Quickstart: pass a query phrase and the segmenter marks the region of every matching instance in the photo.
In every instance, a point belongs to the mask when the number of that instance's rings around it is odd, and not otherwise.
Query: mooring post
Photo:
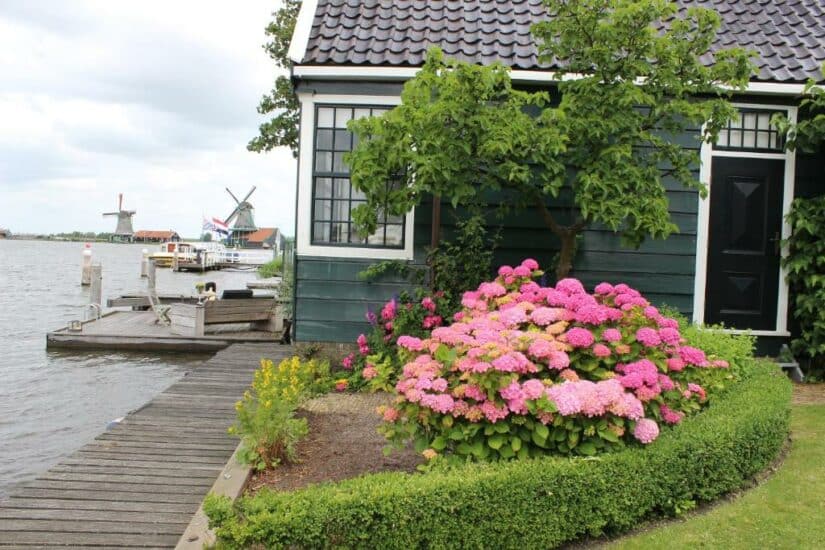
[[[172,268],[172,270],[177,272],[178,270],[179,256],[177,247],[173,253]]]
[[[91,274],[92,256],[92,252],[90,243],[86,243],[82,253],[81,272],[81,286],[87,286],[91,284]]]
[[[149,252],[145,247],[142,251],[142,255],[140,273],[141,278],[145,278],[149,276],[148,275]]]
[[[148,263],[147,278],[148,288],[150,292],[154,292],[156,284],[156,265],[154,260],[149,260]]]
[[[90,284],[90,304],[96,307],[99,316],[102,300],[102,265],[98,264],[90,266],[90,275],[91,279]]]

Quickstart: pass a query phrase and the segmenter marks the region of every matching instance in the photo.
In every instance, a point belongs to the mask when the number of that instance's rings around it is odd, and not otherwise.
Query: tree
[[[213,235],[211,231],[206,231],[201,235],[201,239],[199,239],[203,242],[211,242],[213,239]]]
[[[271,119],[259,126],[259,135],[252,139],[247,146],[248,150],[256,152],[265,152],[279,146],[287,146],[292,150],[293,156],[297,157],[298,145],[298,130],[300,118],[300,107],[290,77],[278,76],[270,93],[263,96],[257,110],[262,115],[275,113]],[[264,45],[264,49],[275,62],[277,67],[288,70],[293,66],[287,54],[300,6],[300,0],[284,0],[282,7],[273,14],[273,20],[266,28],[266,34],[272,39]]]
[[[557,84],[562,100],[553,106],[547,93],[514,90],[507,69],[499,65],[481,67],[445,60],[438,50],[431,51],[423,69],[404,86],[401,105],[380,117],[351,122],[360,143],[349,157],[353,185],[367,195],[368,203],[355,211],[354,220],[364,233],[375,229],[379,212],[403,213],[418,204],[426,193],[444,196],[454,204],[478,204],[493,191],[505,191],[509,206],[537,208],[546,227],[561,241],[556,277],[566,277],[572,267],[577,235],[596,222],[622,234],[625,244],[638,247],[646,237],[665,238],[678,229],[669,216],[665,179],[706,194],[706,186],[693,176],[699,153],[683,148],[676,139],[687,130],[703,127],[701,139],[711,142],[736,112],[728,100],[732,89],[744,89],[753,68],[746,53],[740,49],[716,51],[713,66],[705,67],[699,57],[707,54],[719,28],[719,16],[712,10],[692,8],[680,15],[674,4],[663,0],[546,0],[550,18],[532,28],[543,61],[555,61],[570,76]],[[569,184],[575,209],[570,219],[561,219],[546,205]]]

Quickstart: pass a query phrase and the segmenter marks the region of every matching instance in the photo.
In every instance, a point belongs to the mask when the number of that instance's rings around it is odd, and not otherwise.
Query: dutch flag
[[[228,237],[229,231],[228,225],[221,220],[217,218],[213,217],[212,219],[212,223],[214,227],[213,231]]]

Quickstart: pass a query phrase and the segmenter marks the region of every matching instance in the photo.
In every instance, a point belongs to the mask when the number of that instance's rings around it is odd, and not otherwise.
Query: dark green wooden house
[[[422,263],[431,235],[431,206],[426,204],[403,217],[384,219],[377,233],[363,240],[352,230],[350,210],[364,198],[351,188],[343,155],[352,148],[352,136],[345,128],[350,119],[382,112],[398,104],[402,84],[416,73],[429,47],[439,46],[447,56],[480,64],[500,61],[511,68],[513,81],[524,86],[554,87],[553,67],[539,63],[529,27],[547,15],[541,0],[481,1],[371,0],[304,0],[289,52],[295,63],[292,74],[301,103],[300,149],[297,180],[295,334],[297,341],[348,342],[366,328],[365,315],[405,287],[403,281],[362,282],[357,275],[373,262],[390,258]],[[625,282],[639,289],[653,302],[676,307],[696,321],[752,330],[770,345],[790,336],[789,293],[780,262],[780,239],[790,234],[784,218],[794,197],[825,193],[825,158],[788,152],[769,120],[778,111],[794,120],[805,80],[817,76],[825,55],[825,8],[821,2],[806,0],[679,0],[680,6],[700,5],[717,10],[723,22],[715,47],[741,46],[754,52],[758,69],[747,90],[735,99],[741,114],[714,146],[699,144],[698,131],[681,137],[684,146],[700,150],[701,166],[698,176],[710,185],[710,198],[701,201],[697,193],[674,186],[668,193],[672,217],[681,231],[666,240],[647,240],[639,250],[624,249],[617,234],[597,229],[586,231],[573,274],[591,287],[601,281]],[[558,245],[534,213],[528,211],[505,220],[497,260],[503,264],[531,257],[548,266]]]

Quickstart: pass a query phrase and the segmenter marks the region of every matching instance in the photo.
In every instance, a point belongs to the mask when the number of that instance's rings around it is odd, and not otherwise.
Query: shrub
[[[367,319],[373,328],[369,333],[359,335],[357,342],[360,352],[351,354],[343,360],[343,369],[352,371],[349,380],[349,388],[354,389],[366,388],[372,391],[391,391],[396,383],[403,364],[399,355],[400,349],[395,345],[398,337],[405,334],[427,337],[434,328],[442,326],[452,313],[449,304],[449,298],[442,292],[430,293],[424,289],[417,289],[413,293],[403,292],[385,304],[379,312],[367,312]]]
[[[328,364],[312,361],[302,362],[299,357],[284,360],[276,366],[271,360],[262,360],[260,368],[255,371],[252,386],[235,406],[237,413],[236,423],[230,428],[230,433],[236,434],[241,438],[242,446],[238,456],[241,461],[252,465],[259,470],[273,467],[281,462],[294,460],[295,444],[308,434],[306,419],[295,418],[295,411],[302,401],[312,395],[329,391],[332,386]]]
[[[807,374],[812,378],[822,378],[825,374],[825,290],[825,205],[825,195],[815,198],[794,200],[788,220],[792,227],[792,234],[788,241],[789,255],[782,261],[788,272],[788,280],[793,296],[793,315],[799,324],[800,332],[791,342],[792,351],[807,363]]]
[[[631,448],[594,458],[547,457],[525,461],[471,464],[424,474],[383,473],[286,493],[264,491],[230,506],[226,498],[208,497],[204,507],[216,532],[219,548],[244,548],[252,546],[302,548],[551,548],[587,535],[611,534],[627,530],[647,518],[672,515],[741,487],[744,480],[765,469],[780,451],[789,429],[790,382],[774,367],[749,363],[741,380],[706,409],[664,433],[652,446]]]
[[[685,344],[675,320],[665,317],[636,291],[625,285],[600,284],[591,296],[576,279],[562,279],[555,287],[543,288],[530,279],[542,275],[535,260],[525,260],[519,267],[502,266],[497,279],[463,295],[464,310],[456,314],[454,324],[434,329],[428,339],[405,335],[398,338],[398,346],[405,349],[406,363],[396,387],[399,396],[395,406],[384,410],[384,434],[401,447],[411,440],[431,459],[441,453],[453,460],[477,460],[525,458],[550,452],[591,455],[636,441],[647,445],[658,437],[660,424],[676,425],[687,415],[697,412],[706,403],[708,389],[719,390],[736,377],[727,362]]]

